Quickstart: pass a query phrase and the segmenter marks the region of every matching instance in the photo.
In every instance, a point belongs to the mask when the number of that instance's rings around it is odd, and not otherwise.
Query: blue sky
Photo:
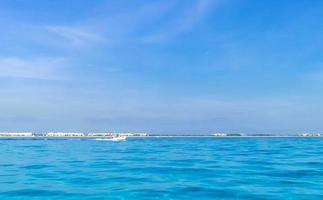
[[[141,0],[136,1],[72,0],[0,0],[0,126],[2,131],[145,131],[159,133],[203,133],[226,132],[261,133],[295,133],[307,131],[323,131],[323,56],[323,1],[229,0]]]

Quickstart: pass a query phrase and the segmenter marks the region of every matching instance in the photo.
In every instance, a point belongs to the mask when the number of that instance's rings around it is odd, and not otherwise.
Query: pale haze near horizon
[[[322,100],[323,78],[322,38],[323,1],[263,1],[215,0],[107,1],[101,0],[95,1],[57,0],[59,1],[2,0],[0,7],[0,131],[91,131],[95,132],[108,131],[122,131],[168,133],[202,133],[225,132],[260,133],[282,133],[317,132],[323,131],[323,105]]]

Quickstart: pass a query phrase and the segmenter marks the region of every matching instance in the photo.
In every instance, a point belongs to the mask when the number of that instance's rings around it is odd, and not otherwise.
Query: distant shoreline
[[[148,136],[127,136],[127,138],[323,138],[323,136],[306,136],[290,135],[282,136],[284,135],[275,136],[277,135],[269,136],[246,136],[248,135],[240,136],[215,136],[209,135],[211,136],[199,135],[190,135],[192,136],[187,135],[183,136],[183,135],[152,135]],[[38,135],[34,136],[0,136],[0,138],[110,138],[113,136],[45,136]]]

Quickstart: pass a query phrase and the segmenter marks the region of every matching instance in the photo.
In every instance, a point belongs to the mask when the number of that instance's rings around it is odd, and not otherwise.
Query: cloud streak
[[[4,57],[0,59],[0,77],[4,77],[27,78],[38,79],[57,80],[61,80],[66,78],[62,72],[62,68],[65,64],[65,60],[60,58],[45,58],[29,59],[17,57]]]
[[[214,6],[215,2],[211,0],[199,0],[194,4],[190,7],[179,13],[175,18],[171,20],[159,29],[154,33],[146,35],[143,37],[143,41],[146,42],[164,42],[171,39],[176,37],[192,29],[211,9]]]
[[[220,4],[221,1],[205,0],[198,0],[184,4],[180,1],[173,1],[151,2],[137,6],[130,10],[124,10],[122,9],[115,13],[109,14],[106,13],[105,6],[101,6],[98,11],[98,13],[90,18],[84,19],[76,26],[73,24],[61,26],[60,25],[48,26],[47,29],[49,32],[54,33],[61,38],[73,45],[80,46],[89,43],[101,43],[109,39],[109,42],[116,42],[122,45],[131,41],[147,43],[156,43],[169,41],[192,29],[213,9]]]
[[[104,38],[97,33],[88,29],[84,28],[69,26],[47,26],[46,28],[50,33],[54,33],[58,39],[63,39],[63,42],[67,42],[71,45],[76,46],[83,46],[89,44],[103,42],[105,41]]]

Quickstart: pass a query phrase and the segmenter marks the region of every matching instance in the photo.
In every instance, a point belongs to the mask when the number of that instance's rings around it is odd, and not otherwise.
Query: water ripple
[[[40,139],[0,139],[0,199],[110,199],[180,199],[305,199],[323,199],[323,140],[319,138],[315,139],[299,138],[248,138],[244,139],[234,138],[226,139],[216,138],[133,138],[121,143],[105,142],[100,142],[90,139],[71,140],[57,138],[44,140]]]

